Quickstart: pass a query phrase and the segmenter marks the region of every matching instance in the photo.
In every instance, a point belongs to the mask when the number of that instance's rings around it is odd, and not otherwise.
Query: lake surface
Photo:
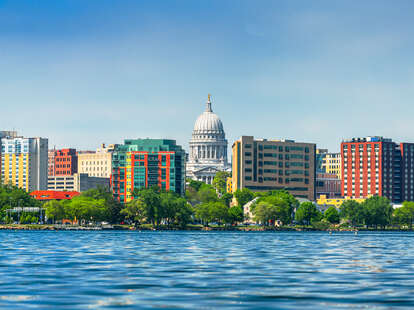
[[[210,232],[74,232],[0,231],[0,309],[119,309],[215,309],[219,308],[238,309],[414,309],[414,233],[352,233],[276,232],[270,233]]]

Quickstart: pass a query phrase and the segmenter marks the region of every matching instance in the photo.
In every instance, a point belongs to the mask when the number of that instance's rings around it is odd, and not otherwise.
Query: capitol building
[[[189,143],[189,159],[187,163],[186,173],[189,178],[211,184],[215,174],[219,171],[230,171],[230,166],[227,159],[227,140],[226,140],[222,122],[218,116],[212,111],[211,97],[209,94],[206,104],[206,109],[197,119],[195,123],[191,139]]]

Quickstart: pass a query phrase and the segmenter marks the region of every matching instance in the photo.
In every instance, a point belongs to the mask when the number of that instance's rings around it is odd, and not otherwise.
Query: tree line
[[[235,225],[243,222],[246,215],[242,207],[254,199],[250,206],[250,211],[253,221],[265,225],[273,225],[277,222],[282,225],[309,225],[323,229],[331,225],[343,224],[354,227],[385,228],[390,226],[407,227],[411,230],[414,217],[414,202],[404,202],[402,207],[394,209],[388,199],[376,196],[367,199],[362,203],[352,200],[346,200],[339,209],[330,207],[322,213],[312,202],[304,202],[300,204],[296,198],[284,190],[254,193],[247,189],[237,190],[234,194],[226,193],[226,179],[231,175],[226,172],[219,172],[214,179],[212,186],[199,181],[189,180],[185,196],[182,197],[172,192],[161,191],[158,187],[136,190],[132,194],[134,199],[127,203],[121,204],[108,192],[101,188],[89,190],[69,200],[55,201],[49,201],[43,204],[36,200],[23,190],[10,185],[0,185],[0,219],[4,222],[12,222],[18,220],[17,215],[12,213],[12,218],[7,218],[6,209],[11,209],[17,207],[43,207],[50,222],[59,222],[65,219],[83,222],[99,222],[104,221],[115,224],[124,222],[136,225],[149,224],[156,226],[165,225],[169,227],[184,227],[190,223],[207,225]],[[37,214],[23,213],[19,215],[20,223],[31,223],[39,221]]]

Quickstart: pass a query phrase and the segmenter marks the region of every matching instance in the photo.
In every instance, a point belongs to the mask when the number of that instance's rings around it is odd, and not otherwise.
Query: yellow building
[[[333,206],[337,208],[340,208],[343,202],[350,200],[353,200],[359,203],[361,203],[365,201],[365,199],[363,198],[352,199],[348,197],[344,198],[327,198],[326,195],[321,195],[320,198],[317,199],[317,205],[322,206],[328,207],[329,206]]]
[[[330,174],[334,174],[338,176],[338,179],[341,179],[342,173],[341,153],[326,153],[323,158],[322,161],[322,168],[325,172]]]
[[[226,183],[226,191],[227,193],[231,193],[233,192],[232,187],[232,178],[230,177],[228,177]]]
[[[29,192],[37,190],[46,190],[47,188],[48,151],[48,139],[38,138],[8,137],[1,139],[1,179],[4,184],[11,184]]]

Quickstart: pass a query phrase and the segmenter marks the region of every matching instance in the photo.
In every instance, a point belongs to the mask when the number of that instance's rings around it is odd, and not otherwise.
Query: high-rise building
[[[182,147],[177,145],[175,140],[153,139],[135,139],[133,140],[125,140],[124,144],[116,146],[113,154],[112,163],[112,168],[111,187],[114,197],[121,202],[127,202],[131,200],[134,189],[148,188],[153,186],[157,186],[163,190],[173,191],[182,195],[185,193],[185,152]]]
[[[6,184],[10,183],[24,189],[29,192],[36,190],[47,190],[48,158],[48,139],[40,138],[8,137],[10,138],[1,138],[1,176],[2,182]]]
[[[99,177],[110,178],[111,174],[112,166],[112,154],[116,146],[115,144],[111,144],[107,146],[103,143],[101,147],[97,149],[96,152],[90,151],[78,151],[78,173],[85,173],[92,177]]]
[[[285,189],[297,198],[306,198],[310,200],[315,200],[315,157],[316,145],[311,143],[301,143],[290,140],[268,140],[264,139],[258,140],[251,136],[242,136],[239,140],[235,141],[232,148],[233,156],[232,183],[234,192],[238,189],[247,188],[253,191],[264,191]]]
[[[229,171],[230,169],[227,158],[227,142],[222,122],[217,114],[213,113],[211,105],[211,99],[209,94],[206,105],[206,109],[197,119],[194,126],[191,139],[189,143],[189,158],[187,164],[187,175],[189,178],[211,184],[215,175],[219,171]]]
[[[381,137],[366,137],[364,138],[354,138],[341,142],[341,152],[343,160],[342,169],[342,195],[354,198],[363,198],[375,195],[387,197],[393,202],[398,203],[407,200],[414,201],[414,143],[404,143],[398,144],[389,139]]]
[[[49,150],[49,157],[48,155],[49,160],[53,160],[53,164],[48,163],[48,170],[49,176],[57,176],[72,175],[77,173],[78,165],[78,158],[77,154],[76,149],[66,149],[54,150],[54,155],[51,155]]]

